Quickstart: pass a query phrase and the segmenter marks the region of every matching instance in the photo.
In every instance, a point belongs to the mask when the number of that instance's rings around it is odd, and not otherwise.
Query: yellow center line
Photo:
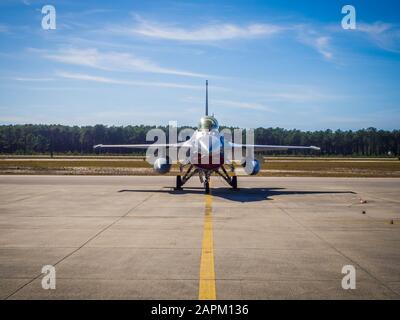
[[[214,267],[214,260],[213,237],[212,214],[212,194],[206,194],[205,214],[203,232],[202,249],[200,267],[199,295],[199,300],[215,300],[216,298],[215,272]]]

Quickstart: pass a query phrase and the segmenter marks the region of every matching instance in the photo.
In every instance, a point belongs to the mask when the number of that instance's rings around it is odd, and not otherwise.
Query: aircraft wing
[[[230,143],[230,145],[234,148],[254,148],[254,149],[259,151],[266,150],[280,150],[299,149],[320,150],[320,148],[315,146],[294,146],[274,145],[258,145],[242,144]]]
[[[190,148],[191,144],[186,141],[184,142],[172,144],[129,144],[119,145],[112,145],[100,144],[93,146],[94,149],[107,148],[130,148],[137,149],[158,148],[169,148],[167,147],[174,148],[185,147]]]

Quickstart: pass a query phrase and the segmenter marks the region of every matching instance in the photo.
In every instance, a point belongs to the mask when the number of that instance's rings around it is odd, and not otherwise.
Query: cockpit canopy
[[[200,120],[198,128],[200,130],[206,130],[210,131],[211,130],[215,130],[219,128],[218,121],[212,116],[205,116],[200,119]]]

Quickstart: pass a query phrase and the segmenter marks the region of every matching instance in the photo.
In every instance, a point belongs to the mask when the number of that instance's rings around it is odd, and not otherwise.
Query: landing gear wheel
[[[205,194],[210,194],[210,191],[209,182],[207,179],[204,183],[205,190]]]
[[[233,176],[231,181],[231,185],[233,189],[237,189],[237,176]]]
[[[177,175],[176,180],[176,186],[175,190],[182,190],[182,180],[181,175]]]

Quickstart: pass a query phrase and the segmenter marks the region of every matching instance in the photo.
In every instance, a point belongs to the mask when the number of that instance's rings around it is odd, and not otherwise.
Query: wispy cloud
[[[314,30],[313,28],[300,25],[295,27],[298,35],[297,36],[298,41],[311,47],[314,49],[327,60],[331,60],[333,57],[333,51],[331,47],[331,37],[327,35],[322,35]]]
[[[242,39],[263,38],[279,34],[289,34],[290,37],[296,39],[303,44],[311,47],[314,49],[327,60],[332,60],[334,56],[331,44],[331,38],[328,33],[324,34],[319,33],[314,26],[301,24],[296,25],[288,24],[273,24],[261,22],[241,25],[233,23],[208,23],[197,27],[179,26],[167,24],[162,24],[144,19],[138,15],[135,15],[136,25],[128,27],[119,25],[107,28],[109,31],[122,34],[135,35],[164,40],[170,40],[183,42],[204,43],[210,43],[227,40]]]
[[[313,25],[299,24],[274,24],[261,22],[244,24],[241,25],[233,23],[208,23],[196,27],[186,26],[180,26],[168,24],[162,24],[144,19],[138,15],[133,15],[137,23],[133,26],[115,26],[107,28],[111,32],[130,35],[137,35],[156,39],[198,43],[213,43],[219,41],[241,39],[263,38],[275,35],[289,34],[290,37],[296,39],[301,43],[311,47],[317,51],[325,60],[332,60],[334,56],[333,50],[331,44],[331,38],[328,32],[323,33],[317,32],[317,28]]]
[[[270,93],[264,93],[261,95],[270,101],[281,101],[293,103],[306,103],[320,101],[324,101],[343,98],[343,96],[334,95],[330,94],[325,94],[316,90],[305,89],[301,91],[286,91]]]
[[[371,35],[375,35],[380,34],[393,28],[393,25],[391,24],[378,21],[377,22],[371,23],[370,24],[366,23],[360,23],[358,24],[356,29],[359,31],[361,31]]]
[[[55,79],[53,78],[43,78],[23,77],[15,77],[11,79],[16,81],[31,82],[36,82],[51,81]]]
[[[163,87],[168,88],[191,89],[204,89],[200,86],[181,84],[177,83],[165,82],[154,82],[138,81],[122,80],[106,77],[97,76],[85,74],[60,71],[56,73],[57,76],[63,78],[82,81],[87,81],[101,83],[122,85],[141,86]]]
[[[393,52],[400,53],[400,28],[397,26],[392,24],[379,21],[372,23],[361,23],[357,24],[357,31],[364,33],[369,39],[371,41],[382,49]]]
[[[328,59],[332,59],[333,55],[333,54],[330,47],[330,37],[326,36],[322,36],[315,38],[311,43],[311,44],[324,58]]]
[[[85,74],[77,73],[73,73],[61,71],[56,73],[56,75],[60,77],[69,79],[80,80],[96,82],[102,83],[119,84],[128,84],[124,81],[116,80],[111,78],[105,77],[96,76]]]
[[[275,110],[274,109],[258,103],[244,102],[240,101],[228,100],[213,99],[212,103],[216,106],[219,106],[233,108],[251,110],[266,111],[271,112],[275,112]]]
[[[89,67],[102,70],[115,71],[131,71],[173,75],[191,77],[211,77],[208,75],[162,67],[155,63],[147,59],[139,58],[129,53],[111,52],[101,52],[95,48],[83,49],[69,48],[71,49],[59,50],[55,52],[39,51],[44,58],[63,63]]]
[[[241,25],[230,23],[212,23],[194,28],[190,28],[167,25],[165,25],[145,20],[136,15],[137,25],[130,27],[113,27],[109,30],[120,33],[135,34],[147,37],[169,40],[197,42],[209,42],[225,40],[254,38],[273,35],[283,30],[282,27],[277,25],[261,23],[254,23],[245,25]]]

